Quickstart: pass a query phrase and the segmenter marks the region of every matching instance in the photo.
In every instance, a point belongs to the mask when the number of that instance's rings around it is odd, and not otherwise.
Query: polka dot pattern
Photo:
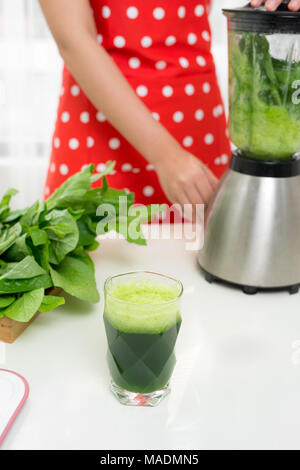
[[[71,150],[77,150],[79,147],[79,142],[77,138],[73,138],[69,140],[69,146]]]
[[[205,9],[204,11],[204,6],[199,4],[195,7],[194,12],[196,16],[196,17],[200,17],[204,15]]]
[[[182,19],[186,16],[186,8],[184,6],[180,6],[177,11],[178,17]]]
[[[59,170],[60,174],[64,176],[65,176],[69,173],[69,169],[67,165],[65,164],[61,164]]]
[[[206,134],[204,140],[207,145],[211,145],[214,141],[214,137],[211,133],[207,133],[209,134]]]
[[[116,48],[123,48],[125,46],[126,42],[125,38],[124,37],[119,35],[114,38],[114,41],[113,41]]]
[[[140,59],[136,57],[133,57],[129,59],[129,67],[133,69],[136,69],[140,67],[141,63]]]
[[[216,80],[210,48],[211,34],[207,12],[207,2],[203,0],[192,2],[182,1],[165,3],[161,1],[149,2],[134,0],[126,2],[102,1],[92,0],[93,12],[97,30],[97,40],[112,56],[117,65],[126,76],[133,90],[148,108],[153,118],[167,128],[183,148],[202,159],[218,177],[222,175],[229,163],[230,153],[224,108]],[[158,175],[153,165],[145,160],[112,126],[101,109],[97,111],[66,68],[61,89],[57,123],[52,141],[53,150],[44,192],[46,198],[68,177],[86,166],[87,162],[95,163],[97,173],[102,173],[108,160],[116,160],[116,168],[109,177],[110,186],[136,193],[136,201],[149,204],[168,202],[159,184]]]
[[[146,186],[143,188],[143,192],[144,196],[149,197],[151,197],[154,193],[154,188],[151,186]]]
[[[210,40],[210,33],[209,35],[208,31],[203,31],[202,33],[202,37],[205,41],[209,42]]]
[[[196,44],[198,39],[196,34],[192,32],[190,33],[189,33],[187,37],[187,41],[189,45],[193,45]]]
[[[186,136],[183,140],[183,146],[189,148],[187,147],[191,147],[192,146],[194,141],[193,137],[189,136]]]
[[[93,137],[89,136],[87,138],[87,148],[91,148],[94,147],[95,141]]]
[[[137,87],[136,92],[139,97],[143,97],[147,96],[148,92],[148,88],[146,86],[142,85],[141,85]]]
[[[156,69],[158,70],[162,70],[166,68],[167,64],[165,61],[161,60],[159,61],[157,61],[155,65]]]
[[[128,172],[132,170],[132,165],[130,163],[126,163],[122,165],[122,168],[121,168],[123,172]]]
[[[152,41],[153,42],[151,37],[149,36],[144,36],[143,38],[142,36],[141,42],[141,46],[144,48],[148,48],[152,45]]]
[[[54,140],[53,144],[54,146],[54,148],[58,149],[60,146],[60,139],[56,137]]]
[[[70,119],[70,114],[68,112],[64,111],[61,115],[61,120],[63,123],[67,123]]]
[[[195,89],[194,85],[189,83],[185,87],[185,91],[186,95],[190,96],[194,95],[195,91]]]
[[[71,93],[73,97],[74,95],[74,97],[79,95],[80,93],[80,89],[78,85],[73,85],[71,88]]]
[[[211,89],[210,83],[206,82],[204,83],[202,88],[204,93],[206,94],[210,93]]]
[[[177,123],[178,123],[182,122],[184,118],[184,114],[180,111],[176,111],[173,115],[173,121]]]
[[[109,147],[113,150],[115,150],[119,148],[120,146],[120,140],[117,138],[113,138],[109,140]]]
[[[216,157],[214,161],[215,165],[227,165],[229,161],[229,158],[227,154],[224,154],[219,157]]]
[[[204,118],[204,111],[201,109],[197,109],[195,112],[195,119],[198,121],[202,121]]]
[[[182,68],[188,68],[189,66],[189,62],[187,58],[185,57],[180,57],[179,60],[179,62]]]
[[[99,173],[101,173],[105,171],[106,167],[105,163],[99,163],[96,168],[96,171]]]
[[[165,14],[165,10],[163,8],[159,7],[158,7],[153,10],[153,15],[156,20],[162,20],[164,18]]]
[[[85,124],[89,123],[90,119],[89,113],[85,111],[86,112],[82,112],[80,116],[80,121]]]
[[[105,115],[101,112],[99,112],[101,111],[97,112],[96,117],[97,121],[101,122],[105,122],[106,120],[106,119]]]
[[[222,117],[223,111],[223,106],[221,105],[219,105],[213,108],[213,116],[216,118],[220,117],[221,115]]]
[[[167,37],[165,41],[165,45],[168,46],[173,46],[176,42],[176,37],[172,35],[171,35]]]
[[[128,7],[126,13],[128,17],[128,18],[132,19],[136,19],[137,18],[139,13],[138,9],[134,6],[130,6],[132,7]]]
[[[102,7],[102,14],[103,18],[107,19],[108,18],[111,16],[111,11],[109,7],[105,5],[105,6]]]
[[[169,98],[173,95],[173,88],[169,85],[166,86],[162,88],[162,93],[164,97]]]
[[[205,61],[204,57],[200,56],[197,56],[196,59],[197,64],[201,67],[204,67],[206,64],[206,59]]]

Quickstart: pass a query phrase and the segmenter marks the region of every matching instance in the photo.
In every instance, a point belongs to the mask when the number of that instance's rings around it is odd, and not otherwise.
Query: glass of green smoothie
[[[169,383],[175,366],[176,360],[174,350],[181,324],[180,301],[183,291],[181,282],[171,277],[156,273],[143,271],[116,275],[107,279],[105,283],[105,299],[104,320],[108,343],[107,359],[111,377],[111,389],[121,404],[136,406],[156,406],[170,391]]]

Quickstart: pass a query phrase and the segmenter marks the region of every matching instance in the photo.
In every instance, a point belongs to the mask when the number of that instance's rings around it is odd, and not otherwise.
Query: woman
[[[102,171],[105,161],[116,160],[116,171],[110,177],[110,183],[113,187],[135,191],[137,203],[164,203],[195,204],[208,203],[214,192],[218,179],[226,168],[229,159],[230,149],[223,106],[210,47],[210,29],[208,19],[210,0],[39,0],[65,64],[62,87],[52,151],[46,186],[46,197],[69,176],[82,168],[86,164],[95,163],[97,171]],[[300,1],[292,0],[290,6],[299,5]],[[263,2],[253,0],[252,5],[258,5]],[[272,0],[268,0],[266,5],[272,8]],[[276,7],[282,2],[275,0]]]

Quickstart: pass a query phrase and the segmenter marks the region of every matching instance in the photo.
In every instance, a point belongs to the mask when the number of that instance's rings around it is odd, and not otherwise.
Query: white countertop
[[[106,277],[115,273],[141,269],[156,270],[182,279],[185,289],[182,307],[183,323],[177,349],[177,364],[173,379],[171,395],[157,408],[133,408],[120,405],[109,391],[109,380],[105,357],[106,341],[102,317],[102,304],[92,306],[69,299],[67,305],[49,314],[41,314],[16,343],[5,347],[6,359],[0,366],[20,373],[28,380],[31,389],[29,399],[3,444],[3,449],[189,449],[300,448],[299,422],[300,418],[300,295],[290,296],[285,292],[248,297],[238,290],[218,285],[209,285],[198,271],[195,252],[186,252],[184,241],[151,240],[146,248],[130,245],[123,241],[105,239],[95,256],[98,284],[101,290]]]

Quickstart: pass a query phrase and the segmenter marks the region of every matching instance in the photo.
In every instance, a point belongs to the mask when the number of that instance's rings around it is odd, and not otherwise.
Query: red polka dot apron
[[[208,20],[209,0],[90,0],[91,5],[98,32],[98,42],[108,51],[139,97],[147,106],[155,119],[160,121],[184,148],[199,158],[219,177],[224,173],[229,159],[230,147],[226,129],[226,120],[210,46],[210,28]],[[127,189],[136,193],[136,202],[146,204],[168,202],[160,186],[157,175],[152,165],[128,143],[108,121],[102,111],[96,109],[83,92],[65,66],[63,73],[63,81],[53,142],[51,159],[45,189],[45,197],[49,196],[66,178],[78,171],[86,164],[95,163],[96,171],[101,172],[107,160],[116,160],[115,174],[109,176],[109,184],[118,189]]]

